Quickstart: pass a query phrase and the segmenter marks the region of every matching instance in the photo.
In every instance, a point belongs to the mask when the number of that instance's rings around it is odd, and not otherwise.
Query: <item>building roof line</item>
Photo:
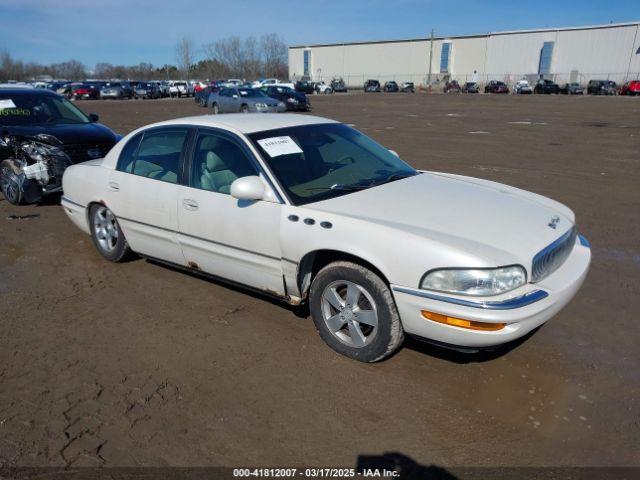
[[[482,34],[472,34],[444,36],[434,36],[433,40],[447,40],[488,37],[492,36],[522,34],[551,32],[572,31],[614,28],[633,26],[640,26],[640,21],[631,21],[633,22],[614,23],[597,25],[570,27],[547,28],[505,31],[489,32]],[[329,47],[359,45],[418,42],[430,41],[430,37],[420,37],[416,38],[411,38],[387,40],[359,41],[301,45],[289,46],[288,49],[295,49],[321,47]]]

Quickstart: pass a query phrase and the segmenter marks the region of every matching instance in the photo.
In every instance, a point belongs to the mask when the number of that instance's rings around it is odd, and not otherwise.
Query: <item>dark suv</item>
[[[492,80],[484,87],[484,93],[507,94],[509,93],[509,89],[505,83],[501,81]]]
[[[554,82],[550,80],[546,79],[540,79],[534,88],[534,94],[560,94],[560,87]]]
[[[399,92],[399,88],[396,82],[394,81],[388,81],[384,84],[383,91],[386,92]]]
[[[296,82],[294,86],[295,91],[306,94],[313,94],[315,91],[315,83],[308,78],[302,78]]]
[[[615,82],[608,80],[590,80],[587,87],[587,93],[593,95],[617,95],[617,90]]]
[[[370,80],[372,79],[365,81],[364,88],[364,92],[380,92],[381,90],[380,82],[377,80]]]
[[[443,88],[444,93],[460,93],[461,91],[461,86],[460,86],[458,81],[456,80],[452,80],[445,83],[444,90]]]
[[[330,85],[333,91],[334,92],[338,92],[343,93],[348,91],[345,83],[343,79],[341,78],[335,78],[331,81]]]
[[[475,82],[466,82],[462,88],[462,92],[470,94],[471,93],[479,93],[479,88],[477,83]]]

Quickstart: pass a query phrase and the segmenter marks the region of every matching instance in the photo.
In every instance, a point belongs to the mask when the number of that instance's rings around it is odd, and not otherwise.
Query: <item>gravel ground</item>
[[[389,360],[369,366],[338,356],[321,342],[309,317],[276,302],[142,260],[116,265],[102,260],[87,237],[70,223],[56,202],[18,208],[0,200],[0,466],[75,466],[306,465],[355,467],[361,456],[398,452],[421,465],[456,466],[513,466],[640,465],[640,366],[638,318],[640,307],[640,98],[395,94],[314,96],[314,113],[348,122],[392,149],[418,168],[458,173],[498,181],[546,195],[573,208],[581,231],[593,244],[593,264],[584,287],[566,309],[526,341],[491,354],[463,355],[412,342]],[[77,102],[85,111],[98,113],[105,124],[122,134],[147,123],[205,112],[190,99],[184,100]]]

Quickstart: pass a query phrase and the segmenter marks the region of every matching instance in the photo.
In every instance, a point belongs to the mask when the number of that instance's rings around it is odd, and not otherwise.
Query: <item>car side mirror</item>
[[[258,176],[247,176],[236,179],[231,185],[230,192],[235,199],[252,201],[261,200],[264,198],[266,189],[262,179]]]
[[[99,118],[100,117],[96,114],[92,113],[90,114],[89,115],[89,119],[91,123],[95,123],[98,122]]]

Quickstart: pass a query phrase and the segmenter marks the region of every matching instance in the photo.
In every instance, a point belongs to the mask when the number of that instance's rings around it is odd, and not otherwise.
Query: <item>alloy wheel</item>
[[[116,247],[119,235],[119,228],[115,217],[109,209],[103,206],[101,206],[95,209],[93,225],[95,236],[100,247],[106,252],[112,252]]]
[[[346,280],[339,280],[331,283],[326,287],[322,295],[321,304],[323,318],[328,329],[340,342],[352,347],[361,348],[371,343],[377,334],[378,320],[376,305],[371,294],[362,286]]]

